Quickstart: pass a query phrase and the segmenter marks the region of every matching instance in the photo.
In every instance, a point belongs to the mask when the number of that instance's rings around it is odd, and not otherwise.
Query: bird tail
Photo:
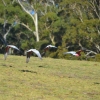
[[[8,54],[6,52],[4,55],[4,59],[6,60]]]
[[[30,57],[26,58],[26,63],[28,63],[30,58],[28,58]]]

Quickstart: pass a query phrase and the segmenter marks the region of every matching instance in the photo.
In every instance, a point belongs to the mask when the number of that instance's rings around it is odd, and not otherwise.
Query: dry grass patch
[[[9,55],[6,61],[3,59],[3,55],[0,55],[0,100],[99,100],[100,98],[100,63],[98,62],[82,61],[58,59],[47,58],[43,58],[42,62],[41,60],[40,60],[36,57],[31,57],[29,64],[25,63],[26,57],[24,56],[13,56]]]

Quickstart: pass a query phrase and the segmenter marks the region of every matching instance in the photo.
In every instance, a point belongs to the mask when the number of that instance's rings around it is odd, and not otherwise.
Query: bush
[[[43,50],[49,43],[49,41],[45,40],[40,41],[35,43],[35,48],[39,50]]]
[[[27,50],[27,41],[25,41],[21,43],[21,48],[25,50],[26,48]]]
[[[63,53],[68,51],[64,48],[60,46],[58,46],[57,53],[57,57],[60,58],[65,58],[65,55]]]
[[[95,56],[95,60],[99,62],[100,62],[100,54],[98,54]]]
[[[57,52],[54,52],[50,53],[49,57],[53,58],[57,58]]]

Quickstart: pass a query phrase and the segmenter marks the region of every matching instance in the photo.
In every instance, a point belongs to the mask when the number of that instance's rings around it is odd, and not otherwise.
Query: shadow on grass
[[[100,84],[99,82],[94,82],[94,84]]]
[[[43,66],[39,65],[41,66],[37,66],[40,67],[45,67]]]
[[[49,66],[47,65],[42,65],[44,66],[40,65],[37,67],[44,68],[49,68]]]
[[[37,74],[37,72],[36,71],[24,70],[19,70],[22,72],[28,72]]]
[[[3,67],[12,67],[14,66],[10,65],[2,64]]]

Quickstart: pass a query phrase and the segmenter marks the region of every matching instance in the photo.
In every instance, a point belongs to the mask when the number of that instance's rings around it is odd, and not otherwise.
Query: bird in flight
[[[55,46],[51,45],[47,45],[44,49],[44,51],[46,51],[50,49],[51,48],[58,48]]]
[[[27,51],[26,54],[26,63],[28,63],[30,58],[31,54],[34,53],[42,60],[42,59],[41,55],[39,51],[35,49],[31,49]]]
[[[4,59],[6,60],[8,53],[10,48],[16,49],[16,50],[20,51],[16,46],[12,45],[7,45],[5,49]]]
[[[81,54],[82,50],[78,50],[77,52],[73,51],[66,52],[63,54],[70,54],[77,57],[81,56]]]
[[[47,45],[44,49],[43,53],[41,54],[42,56],[45,55],[46,51],[52,48],[55,49],[57,49],[57,47],[52,45]]]

